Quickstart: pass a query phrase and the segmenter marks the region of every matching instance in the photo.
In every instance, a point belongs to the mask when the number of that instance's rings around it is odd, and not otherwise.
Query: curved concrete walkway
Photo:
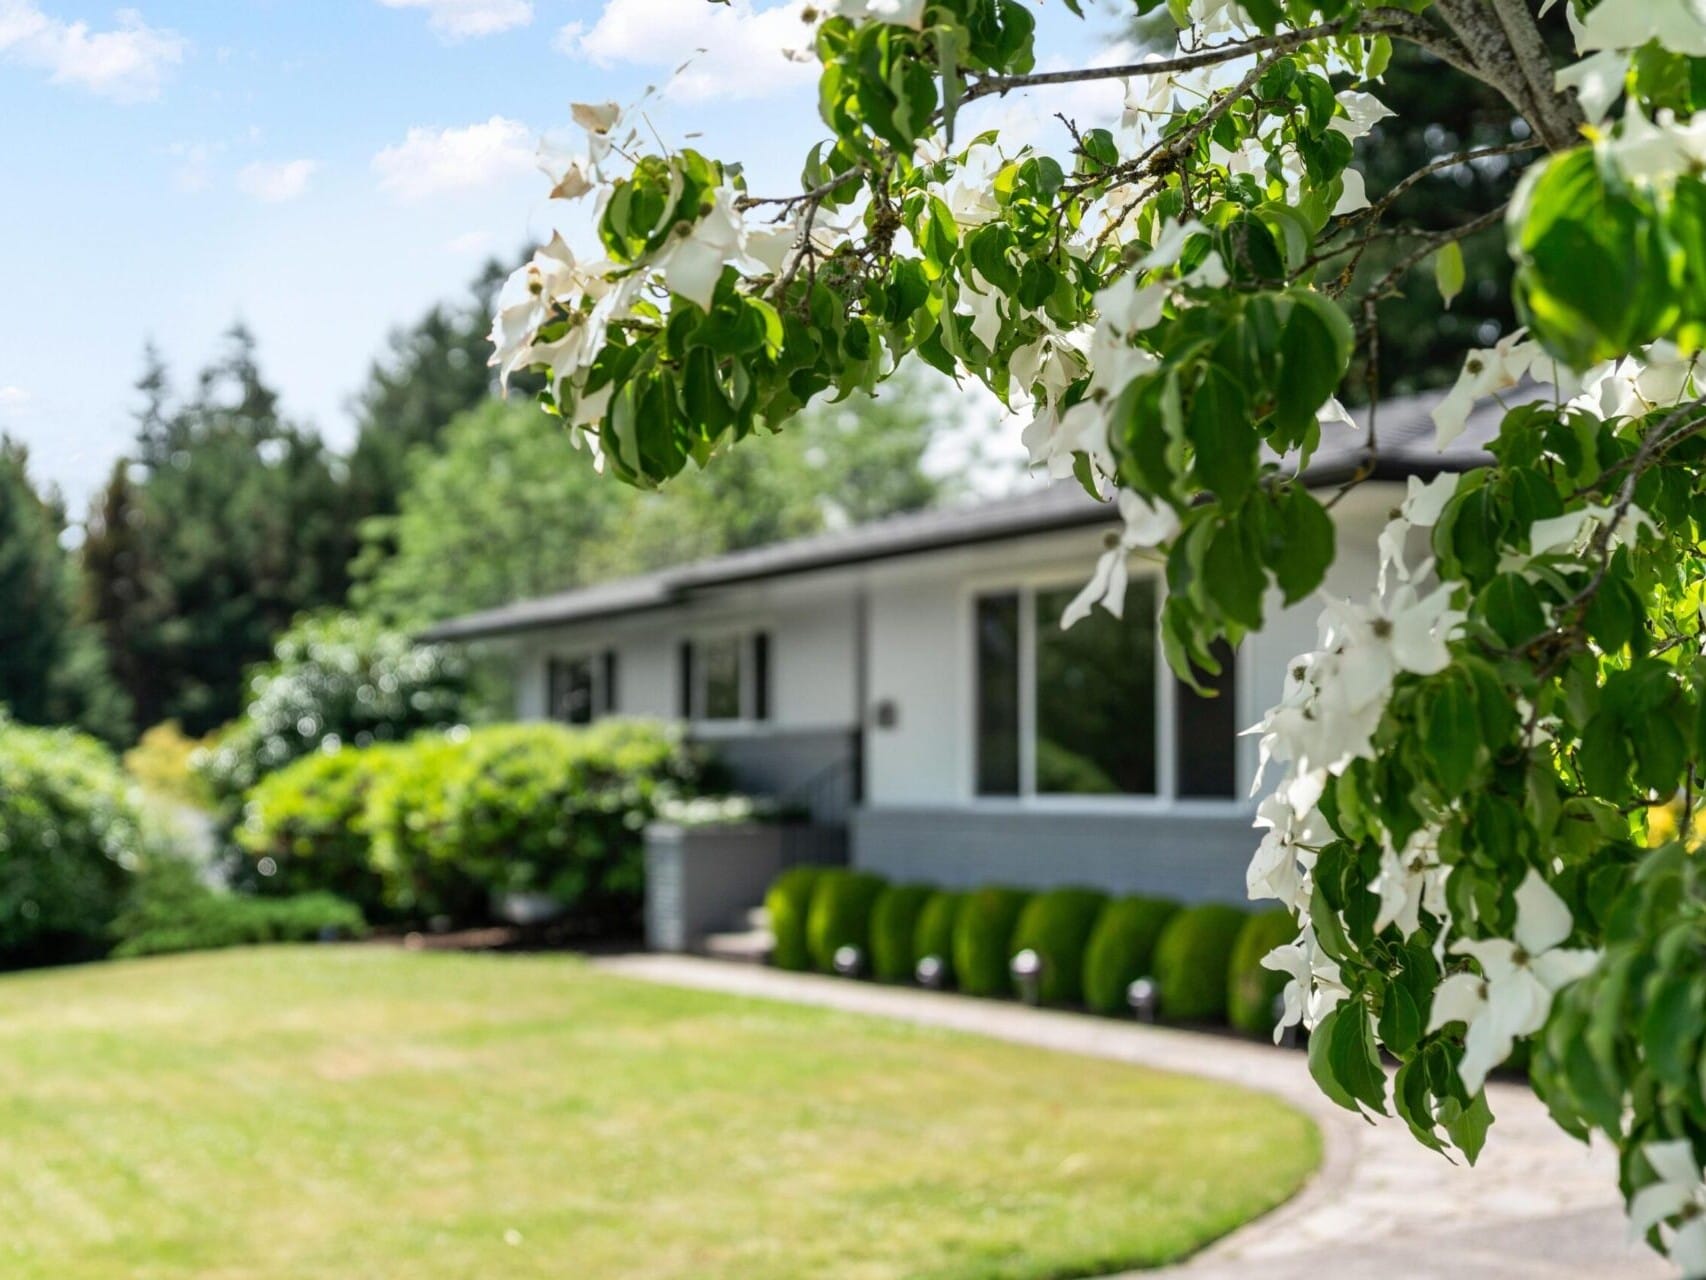
[[[1559,1133],[1533,1095],[1520,1086],[1494,1083],[1488,1089],[1496,1121],[1478,1166],[1454,1165],[1419,1146],[1398,1120],[1368,1124],[1326,1102],[1310,1078],[1303,1055],[1246,1041],[925,991],[887,987],[683,956],[631,955],[594,960],[607,972],[647,981],[820,1006],[943,1027],[1025,1044],[1220,1080],[1277,1095],[1311,1115],[1323,1130],[1326,1153],[1322,1171],[1297,1198],[1176,1267],[1141,1273],[1143,1280],[1624,1280],[1655,1280],[1675,1274],[1643,1246],[1625,1246],[1613,1161],[1606,1150],[1590,1151]]]

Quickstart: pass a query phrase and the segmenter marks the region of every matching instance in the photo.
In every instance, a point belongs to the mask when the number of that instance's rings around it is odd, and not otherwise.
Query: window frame
[[[677,698],[689,711],[684,723],[696,734],[714,736],[721,734],[735,736],[768,730],[772,726],[775,714],[774,696],[775,644],[773,628],[766,623],[746,623],[690,630],[681,634],[678,643],[689,647],[692,654],[690,669],[691,684],[685,699]],[[704,714],[706,704],[705,667],[702,657],[704,645],[734,640],[738,651],[739,714],[735,717],[707,718]],[[766,654],[764,663],[759,662],[756,650],[760,635],[765,637]],[[767,669],[762,673],[771,687],[761,693],[759,683],[761,665]],[[678,669],[677,680],[689,673]]]
[[[1254,768],[1250,740],[1234,735],[1233,795],[1225,797],[1182,797],[1178,793],[1177,683],[1158,640],[1155,646],[1156,682],[1156,793],[1107,795],[1037,792],[1035,786],[1036,726],[1036,594],[1064,587],[1081,588],[1086,580],[1083,567],[1052,567],[972,575],[962,582],[957,645],[961,655],[963,704],[959,727],[963,758],[959,769],[962,804],[982,809],[1225,817],[1254,813],[1254,802],[1246,795]],[[1019,606],[1019,787],[1015,796],[978,793],[978,679],[977,606],[980,596],[1016,592]],[[1250,724],[1251,645],[1241,645],[1234,655],[1235,724]],[[1156,586],[1154,623],[1158,633],[1166,589],[1161,565],[1134,560],[1129,567],[1129,581],[1153,580]]]
[[[615,674],[618,687],[620,683],[620,658],[611,659],[617,652],[611,645],[567,650],[553,648],[546,653],[544,666],[546,719],[552,723],[575,727],[586,727],[619,713],[616,696],[619,689],[610,686],[611,675]],[[556,713],[555,698],[555,671],[560,666],[567,666],[583,662],[588,669],[591,704],[590,718],[583,722],[560,718]]]

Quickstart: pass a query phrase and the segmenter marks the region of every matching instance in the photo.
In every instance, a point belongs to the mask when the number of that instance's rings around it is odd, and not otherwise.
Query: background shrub
[[[871,922],[871,963],[873,975],[880,981],[895,982],[911,981],[918,956],[915,948],[920,914],[936,891],[928,884],[892,885],[880,895],[873,908]]]
[[[1299,926],[1286,910],[1271,910],[1249,916],[1239,933],[1230,960],[1228,999],[1228,1019],[1232,1026],[1250,1035],[1270,1036],[1276,1024],[1274,1006],[1287,981],[1286,975],[1262,966],[1261,960],[1275,948],[1295,940]]]
[[[175,859],[154,861],[136,880],[128,902],[114,924],[115,956],[130,957],[259,944],[359,938],[366,934],[366,924],[358,907],[331,894],[316,892],[289,897],[257,898],[218,892],[201,883],[191,865]]]
[[[467,659],[453,647],[416,644],[410,636],[353,613],[304,618],[277,640],[272,661],[249,674],[245,711],[197,758],[196,767],[234,818],[239,798],[267,773],[326,748],[401,741],[425,730],[448,728],[464,720],[469,678]]]
[[[1181,909],[1175,901],[1134,895],[1110,902],[1099,918],[1086,947],[1083,977],[1084,999],[1089,1008],[1102,1013],[1120,1013],[1126,1011],[1128,985],[1139,977],[1152,976],[1155,948],[1166,923]]]
[[[109,751],[93,739],[69,730],[45,730],[20,727],[0,716],[0,964],[11,966],[93,957],[104,951],[144,845],[142,823],[127,780]]]
[[[212,804],[213,797],[206,782],[193,767],[198,754],[207,745],[206,741],[186,736],[177,721],[168,720],[147,729],[134,746],[124,753],[123,766],[130,776],[155,796],[186,806],[205,808]]]
[[[807,922],[807,941],[813,966],[822,972],[834,972],[834,953],[842,946],[857,946],[869,962],[871,954],[871,913],[877,899],[888,885],[882,877],[841,868],[830,868],[823,872],[813,890]]]
[[[645,720],[606,719],[581,730],[545,723],[497,726],[473,730],[456,748],[447,784],[442,847],[431,851],[436,862],[460,862],[491,894],[541,893],[556,899],[578,923],[603,928],[632,928],[640,918],[644,884],[643,827],[655,817],[660,802],[695,789],[698,763],[677,729]]]
[[[346,748],[311,755],[267,776],[249,792],[242,822],[235,833],[238,844],[255,859],[260,871],[254,882],[264,893],[291,894],[317,890],[331,892],[357,905],[371,919],[386,913],[384,883],[374,865],[366,814],[373,782],[393,758],[388,748]]]
[[[402,746],[368,749],[377,753],[362,820],[371,843],[371,864],[381,882],[383,900],[388,912],[401,918],[420,921],[442,916],[454,922],[485,919],[489,906],[488,896],[481,884],[456,855],[448,837],[449,791],[461,758],[460,735],[423,735]]]
[[[812,895],[823,868],[812,866],[796,866],[785,871],[773,882],[766,896],[765,905],[774,942],[772,961],[778,968],[801,971],[811,968],[811,955],[807,940],[807,927]]]
[[[1010,945],[1019,917],[1031,895],[1026,891],[1000,887],[987,887],[966,894],[957,916],[954,940],[954,973],[960,989],[974,995],[1004,995],[1011,990],[1009,963],[1012,953]]]
[[[1036,951],[1042,962],[1040,997],[1044,1003],[1079,1003],[1083,995],[1082,980],[1085,950],[1096,922],[1107,904],[1107,895],[1090,889],[1067,887],[1037,894],[1028,902],[1018,920],[1010,946],[1011,956],[1027,949]]]
[[[1216,1021],[1226,1016],[1231,954],[1248,915],[1237,908],[1219,903],[1188,907],[1175,914],[1160,936],[1154,960],[1154,975],[1159,987],[1161,1015],[1172,1021]]]
[[[936,956],[944,967],[944,984],[951,985],[953,981],[954,941],[959,911],[964,895],[956,891],[941,890],[934,892],[925,903],[919,914],[914,939],[914,953],[917,961],[929,956]]]

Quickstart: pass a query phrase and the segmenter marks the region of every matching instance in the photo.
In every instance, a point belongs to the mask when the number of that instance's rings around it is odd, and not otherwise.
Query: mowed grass
[[[1319,1135],[1303,1116],[1268,1098],[1196,1081],[877,1020],[616,980],[571,958],[420,954],[371,946],[232,951],[0,978],[0,1274],[12,1280],[486,1280],[799,1280],[1044,1278],[1086,1275],[1175,1260],[1289,1196],[1319,1162]]]

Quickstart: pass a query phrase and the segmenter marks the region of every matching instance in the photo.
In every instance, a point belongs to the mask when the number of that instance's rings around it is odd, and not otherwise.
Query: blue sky
[[[562,216],[531,164],[538,135],[564,128],[571,100],[636,100],[649,84],[666,85],[649,113],[662,137],[745,162],[753,189],[788,190],[808,146],[819,138],[810,74],[775,51],[796,38],[799,2],[666,0],[139,0],[121,6],[85,0],[0,0],[0,429],[29,444],[37,476],[61,486],[77,515],[132,436],[133,390],[145,340],[155,339],[184,384],[238,317],[257,331],[264,367],[292,413],[341,446],[351,434],[346,405],[390,329],[462,289],[484,258],[547,236]],[[1043,23],[1047,61],[1082,57],[1104,44],[1101,26],[1068,20],[1056,7]],[[1065,102],[1057,98],[999,109],[1033,133]],[[1099,113],[1108,103],[1078,94],[1076,102]]]

